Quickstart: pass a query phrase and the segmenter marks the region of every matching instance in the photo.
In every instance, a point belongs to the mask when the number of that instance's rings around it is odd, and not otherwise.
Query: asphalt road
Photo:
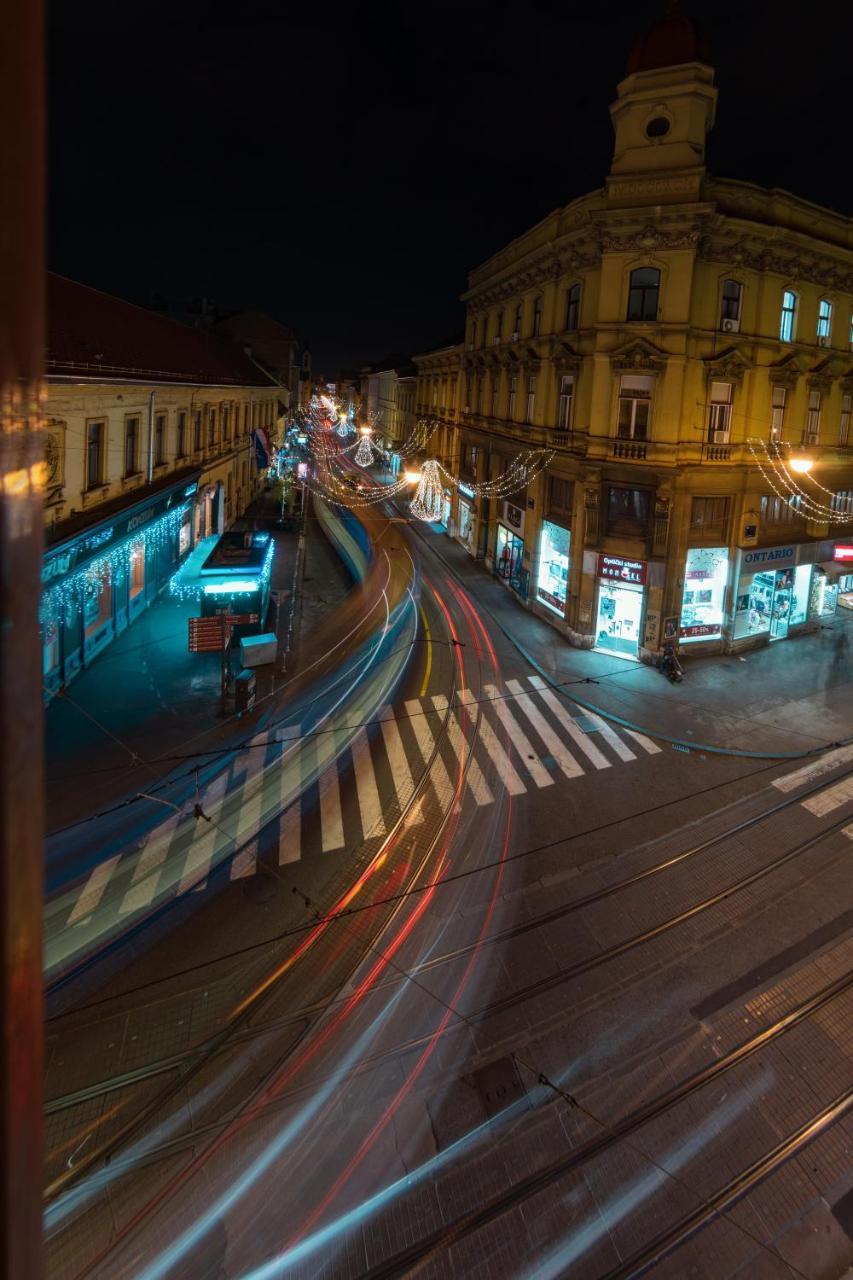
[[[416,563],[417,628],[403,682],[291,804],[146,930],[118,944],[97,979],[69,988],[48,1027],[48,1258],[51,1277],[217,1277],[417,1275],[430,1276],[831,1276],[851,1261],[851,1026],[853,752],[801,766],[681,752],[588,715],[543,679],[406,522],[374,530],[383,553]]]

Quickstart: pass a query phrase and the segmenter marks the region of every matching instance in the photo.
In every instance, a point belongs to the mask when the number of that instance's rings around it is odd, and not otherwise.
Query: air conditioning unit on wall
[[[721,322],[721,331],[729,333],[738,333],[740,329],[740,323],[739,319],[731,318],[724,318]]]
[[[818,346],[823,347],[828,347],[830,341],[829,336],[825,335],[820,335],[817,339]]]

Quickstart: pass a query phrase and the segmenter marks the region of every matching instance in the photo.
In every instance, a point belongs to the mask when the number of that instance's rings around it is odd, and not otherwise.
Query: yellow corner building
[[[853,589],[853,221],[786,192],[708,176],[704,163],[706,137],[714,122],[717,93],[698,30],[687,16],[673,12],[650,29],[635,46],[611,111],[616,144],[605,186],[551,214],[470,273],[464,343],[416,356],[418,413],[438,420],[434,450],[460,480],[445,496],[443,523],[521,601],[554,624],[573,644],[650,661],[669,637],[688,653],[731,652],[784,639],[819,625]],[[487,502],[473,486],[500,475],[511,459],[530,447],[554,450],[548,469],[508,501]]]

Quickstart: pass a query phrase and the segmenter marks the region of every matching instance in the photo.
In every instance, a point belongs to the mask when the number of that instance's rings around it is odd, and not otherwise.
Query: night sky
[[[260,308],[303,333],[322,372],[377,359],[389,350],[423,351],[462,330],[461,293],[470,269],[554,208],[602,184],[613,146],[608,110],[633,40],[664,8],[657,3],[545,1],[355,4],[340,9],[320,2],[108,0],[54,1],[49,50],[50,101],[51,269],[144,304],[158,294],[177,300],[206,296],[226,306]],[[785,188],[851,215],[848,3],[836,0],[794,11],[772,3],[688,1],[685,7],[704,26],[721,98],[709,150],[709,167],[718,174]]]

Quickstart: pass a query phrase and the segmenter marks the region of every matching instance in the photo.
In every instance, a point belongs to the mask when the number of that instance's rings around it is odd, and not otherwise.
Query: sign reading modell
[[[599,554],[598,561],[598,573],[601,578],[645,585],[647,576],[647,562],[640,560],[633,560],[606,554]]]

